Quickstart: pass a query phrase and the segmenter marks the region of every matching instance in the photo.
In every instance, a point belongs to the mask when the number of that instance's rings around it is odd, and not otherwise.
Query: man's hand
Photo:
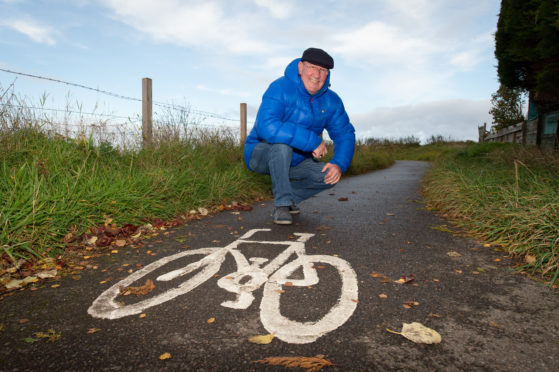
[[[336,184],[340,179],[342,174],[341,170],[338,165],[331,163],[326,163],[322,169],[322,173],[323,173],[327,171],[326,177],[325,175],[324,182],[327,184]]]
[[[324,143],[324,141],[322,141],[320,145],[312,152],[313,157],[316,158],[321,158],[325,156],[328,152],[328,150]]]

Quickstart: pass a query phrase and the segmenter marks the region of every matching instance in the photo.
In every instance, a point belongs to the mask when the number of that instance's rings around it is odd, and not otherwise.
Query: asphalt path
[[[419,193],[420,181],[429,163],[399,160],[392,168],[344,179],[338,185],[302,203],[293,225],[276,227],[271,220],[272,202],[256,203],[250,212],[224,212],[159,233],[140,248],[125,247],[87,262],[97,267],[57,280],[44,282],[37,290],[24,289],[0,300],[0,370],[13,371],[174,370],[187,371],[283,371],[286,367],[275,367],[255,361],[276,357],[318,357],[335,365],[324,367],[324,371],[559,371],[559,298],[558,293],[513,271],[516,262],[502,252],[463,235],[448,221],[426,210]],[[400,331],[403,323],[418,322],[440,333],[443,342],[435,344],[416,343],[386,330]],[[141,287],[150,278],[155,288],[146,295],[120,295],[119,287]],[[254,344],[249,337],[275,334],[270,344]]]

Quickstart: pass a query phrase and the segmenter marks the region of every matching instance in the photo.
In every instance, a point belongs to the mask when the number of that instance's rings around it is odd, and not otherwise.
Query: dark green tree
[[[497,67],[500,84],[512,89],[520,89],[530,92],[530,99],[539,106],[546,107],[559,105],[559,0],[502,0],[495,38],[495,53],[498,63]]]
[[[522,113],[522,108],[524,101],[521,89],[518,88],[514,89],[509,88],[503,85],[501,85],[497,92],[492,95],[491,102],[492,107],[489,111],[493,118],[493,128],[498,129],[504,128],[518,123],[524,120]]]

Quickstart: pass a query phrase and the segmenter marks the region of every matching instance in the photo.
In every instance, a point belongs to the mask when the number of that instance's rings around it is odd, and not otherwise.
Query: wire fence
[[[63,107],[49,107],[44,97],[40,98],[38,103],[31,103],[17,95],[15,87],[15,80],[4,89],[0,81],[0,129],[13,128],[24,123],[28,124],[32,122],[46,132],[57,134],[72,138],[84,137],[95,142],[109,142],[114,145],[127,148],[141,146],[142,138],[142,117],[137,112],[127,116],[116,113],[99,112],[97,104],[93,110],[84,110],[83,105],[78,103],[72,104],[66,102]],[[200,131],[224,131],[239,138],[239,119],[231,118],[217,113],[196,109],[190,106],[164,102],[154,100],[153,124],[154,138],[158,139],[180,138],[191,136]],[[85,90],[123,101],[142,103],[142,99],[132,97],[102,89],[90,87],[85,85],[48,77],[0,68],[0,72],[12,75],[35,79]]]

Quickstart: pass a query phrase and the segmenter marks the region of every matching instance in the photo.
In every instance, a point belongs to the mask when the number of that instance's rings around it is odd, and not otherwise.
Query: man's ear
[[[303,63],[300,61],[298,64],[298,70],[299,76],[301,76],[303,67]]]

